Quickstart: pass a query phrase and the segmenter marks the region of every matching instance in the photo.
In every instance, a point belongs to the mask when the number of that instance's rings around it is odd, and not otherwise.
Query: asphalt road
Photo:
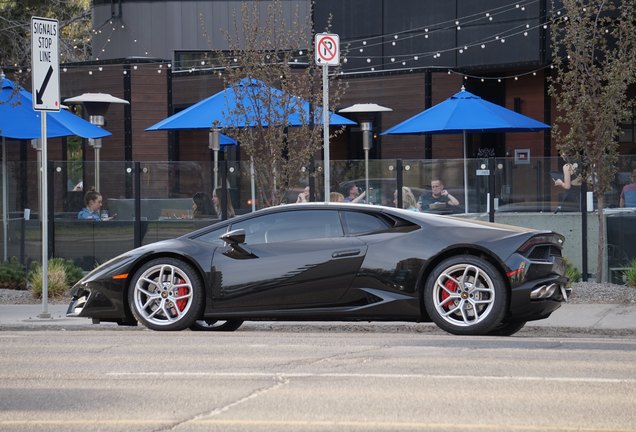
[[[380,431],[430,430],[495,431],[631,431],[636,430],[634,407],[636,396],[636,338],[632,337],[473,337],[457,337],[439,333],[350,330],[342,331],[319,328],[294,329],[281,326],[249,328],[232,333],[163,332],[123,328],[92,330],[7,330],[0,332],[0,431],[56,431],[89,430],[112,431]]]

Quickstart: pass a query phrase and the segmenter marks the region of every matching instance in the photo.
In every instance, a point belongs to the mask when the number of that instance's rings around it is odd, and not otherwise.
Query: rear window
[[[343,218],[347,235],[356,235],[367,234],[386,231],[394,226],[394,222],[393,221],[378,214],[371,214],[353,211],[343,211]]]

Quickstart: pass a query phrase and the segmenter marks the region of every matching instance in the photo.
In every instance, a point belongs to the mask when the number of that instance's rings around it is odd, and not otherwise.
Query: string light
[[[397,47],[397,40],[417,38],[423,36],[427,40],[430,34],[455,29],[460,32],[462,26],[477,23],[486,19],[490,21],[502,14],[508,14],[515,9],[525,11],[526,5],[537,3],[539,0],[528,0],[518,2],[513,6],[509,4],[491,8],[490,10],[456,18],[451,21],[440,22],[391,34],[391,39],[387,42],[385,34],[359,40],[346,41],[355,49],[357,44],[360,53],[364,53],[364,47],[373,47],[391,42],[390,47]],[[505,43],[507,38],[518,36],[528,37],[530,31],[542,28],[547,29],[549,24],[558,17],[562,15],[561,10],[556,10],[553,17],[547,16],[537,25],[525,22],[519,26],[512,27],[500,33],[475,42],[428,53],[410,53],[388,56],[390,65],[394,65],[390,70],[401,70],[395,66],[409,67],[403,70],[411,71],[432,65],[418,65],[410,67],[414,62],[419,63],[422,59],[427,58],[438,61],[444,53],[450,53],[454,51],[462,55],[472,46],[479,47],[484,50],[493,42]],[[97,51],[104,55],[108,50],[109,44],[121,41],[126,29],[125,24],[115,25],[112,19],[100,28],[91,30],[93,34],[101,35],[107,33],[104,44],[101,48],[97,46]],[[377,61],[384,65],[384,56],[368,56],[362,57],[369,67],[375,60],[376,64],[368,68],[374,73],[377,69]],[[208,66],[210,61],[200,60],[199,65],[194,65],[185,71],[192,73],[200,67]],[[344,75],[358,71],[365,71],[360,67],[340,72]],[[349,59],[356,59],[356,55],[344,57],[343,63],[350,63]],[[157,73],[161,73],[164,62],[159,61]],[[142,45],[139,38],[131,38],[134,44]],[[150,51],[141,46],[142,51],[147,57]],[[495,79],[492,77],[479,77],[483,80]],[[117,31],[121,33],[118,37],[113,37]],[[105,69],[100,66],[97,70],[101,72]],[[299,50],[298,54],[302,56],[304,51]],[[536,71],[531,71],[532,76],[536,76]],[[64,67],[62,72],[67,72],[68,68]],[[167,64],[167,68],[172,68],[172,64]],[[70,66],[70,68],[77,68],[82,66]],[[379,72],[387,71],[382,67]],[[511,77],[502,77],[497,80],[505,79]],[[132,68],[137,71],[137,64]],[[564,20],[568,20],[567,16],[563,16]],[[100,57],[96,57],[96,61],[100,61]],[[127,75],[127,70],[122,72]],[[510,16],[506,15],[506,21]],[[297,63],[299,59],[293,59]]]

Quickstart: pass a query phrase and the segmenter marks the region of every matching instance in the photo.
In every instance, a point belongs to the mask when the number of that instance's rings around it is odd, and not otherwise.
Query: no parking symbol
[[[339,56],[340,58],[339,47],[339,36],[336,34],[328,34],[324,33],[315,35],[315,60],[317,65],[339,65],[340,63]]]

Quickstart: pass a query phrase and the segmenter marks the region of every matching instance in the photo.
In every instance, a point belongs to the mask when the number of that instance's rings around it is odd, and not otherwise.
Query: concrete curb
[[[615,329],[620,330],[636,330],[636,305],[608,304],[568,304],[564,305],[552,314],[549,318],[538,321],[529,322],[526,327],[556,327],[603,330]],[[42,318],[43,306],[38,304],[0,305],[0,327],[17,328],[23,327],[30,328],[90,328],[95,329],[118,326],[114,323],[104,323],[97,325],[92,324],[92,320],[85,318],[66,318],[67,305],[48,305],[47,311],[51,317]],[[280,322],[279,325],[284,325],[289,323]],[[335,321],[329,324],[337,324]]]

